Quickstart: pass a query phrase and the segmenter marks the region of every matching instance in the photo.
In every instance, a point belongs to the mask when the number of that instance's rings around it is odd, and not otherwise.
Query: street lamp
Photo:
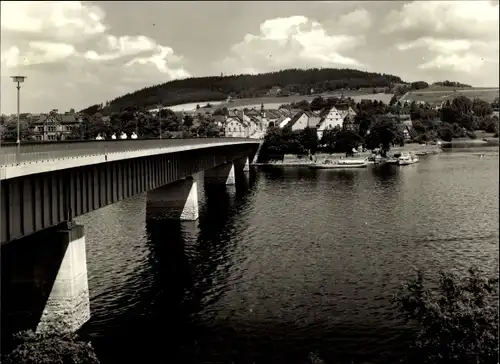
[[[159,138],[162,139],[162,129],[160,113],[162,105],[158,105],[158,114],[157,114],[159,125],[159,129],[160,133],[159,134]]]
[[[13,80],[13,82],[17,83],[17,133],[16,150],[16,154],[17,162],[19,165],[20,159],[20,88],[21,88],[20,84],[23,83],[26,78],[25,76],[10,76]]]

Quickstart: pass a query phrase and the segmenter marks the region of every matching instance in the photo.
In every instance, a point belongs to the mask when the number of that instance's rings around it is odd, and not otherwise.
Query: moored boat
[[[398,163],[399,158],[401,155],[401,153],[395,153],[392,157],[388,157],[386,160],[386,164],[393,164],[397,165]]]
[[[414,164],[419,162],[419,158],[413,153],[402,153],[397,159],[397,164],[400,165],[407,165]]]
[[[363,168],[367,167],[368,163],[367,159],[346,159],[330,160],[326,159],[321,163],[317,163],[309,165],[309,168],[314,169],[336,169],[357,168]]]

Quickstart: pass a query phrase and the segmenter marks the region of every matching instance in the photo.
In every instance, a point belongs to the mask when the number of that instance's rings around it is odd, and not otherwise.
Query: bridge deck
[[[16,152],[16,146],[12,144],[0,147],[0,166],[12,166],[25,163],[44,162],[61,159],[73,158],[139,151],[162,148],[173,148],[186,147],[186,151],[192,146],[201,146],[206,147],[210,146],[246,143],[259,143],[260,141],[252,139],[242,138],[193,138],[189,139],[149,139],[127,140],[85,141],[42,142],[40,143],[21,143],[19,161]]]

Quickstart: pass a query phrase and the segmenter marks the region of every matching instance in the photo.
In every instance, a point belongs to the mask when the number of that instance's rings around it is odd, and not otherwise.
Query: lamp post
[[[161,105],[158,105],[158,112],[157,117],[158,115],[159,129],[159,138],[162,139],[162,129],[160,113],[161,109]]]
[[[17,83],[17,133],[16,150],[16,154],[17,164],[19,164],[20,160],[20,90],[21,86],[19,85],[27,78],[24,76],[10,76],[13,80],[13,82]]]

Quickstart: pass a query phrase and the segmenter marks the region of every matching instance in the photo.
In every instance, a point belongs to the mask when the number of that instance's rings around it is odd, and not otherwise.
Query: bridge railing
[[[20,148],[20,154],[18,155],[15,143],[6,143],[1,146],[0,151],[0,166],[13,165],[22,163],[47,161],[55,159],[70,158],[98,155],[106,155],[112,153],[116,153],[161,148],[167,148],[200,144],[233,143],[255,142],[256,140],[245,138],[192,138],[188,139],[147,139],[125,140],[80,141],[39,142],[35,143],[31,142],[21,143]]]

